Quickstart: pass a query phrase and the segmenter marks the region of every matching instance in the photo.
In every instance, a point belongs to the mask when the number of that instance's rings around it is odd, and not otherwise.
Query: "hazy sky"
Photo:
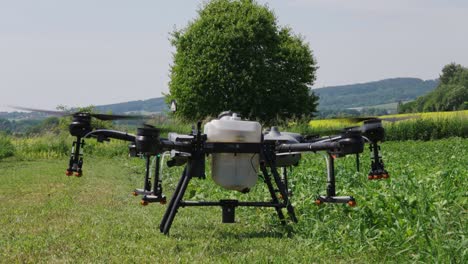
[[[168,91],[169,71],[173,49],[169,42],[169,33],[175,28],[181,29],[197,16],[197,10],[203,1],[187,0],[157,1],[153,0],[0,0],[0,110],[6,110],[5,105],[15,105],[53,109],[58,105],[77,106],[106,104],[157,97]],[[424,79],[437,78],[443,65],[454,61],[468,67],[468,1],[464,0],[286,0],[263,0],[259,3],[265,3],[277,14],[279,25],[289,25],[295,33],[301,34],[310,45],[320,66],[315,87],[371,81],[394,77],[416,77]]]

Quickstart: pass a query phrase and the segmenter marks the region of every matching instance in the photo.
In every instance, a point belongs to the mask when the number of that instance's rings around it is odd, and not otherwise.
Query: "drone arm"
[[[310,151],[314,152],[317,151],[332,150],[339,149],[342,145],[338,142],[319,142],[315,143],[304,143],[286,144],[282,144],[277,147],[277,151],[280,153],[289,152],[303,152]]]
[[[95,130],[90,132],[86,134],[84,138],[90,137],[105,138],[105,139],[112,138],[127,141],[134,142],[136,137],[134,135],[119,131],[115,130],[101,129],[97,130]]]
[[[177,151],[186,152],[190,153],[192,149],[192,144],[189,142],[176,142],[166,139],[160,139],[160,143],[164,153],[164,151],[176,150]]]

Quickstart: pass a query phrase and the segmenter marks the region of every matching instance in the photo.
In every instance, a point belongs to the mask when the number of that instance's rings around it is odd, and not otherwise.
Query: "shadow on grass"
[[[194,227],[197,231],[193,232],[173,232],[168,236],[176,239],[189,240],[195,237],[202,237],[206,235],[214,239],[221,240],[239,240],[244,239],[267,238],[276,238],[280,239],[285,238],[293,238],[295,235],[295,231],[293,227],[293,223],[289,223],[285,226],[278,224],[279,225],[264,226],[260,226],[256,227],[252,226],[248,227],[230,228],[223,228],[220,226],[213,229],[208,226],[204,226]],[[203,235],[199,233],[200,230],[204,230]],[[257,230],[253,230],[251,229],[259,229]]]
[[[274,225],[267,227],[258,227],[259,231],[252,231],[249,227],[249,230],[220,230],[216,236],[220,239],[243,239],[266,238],[293,238],[295,234],[294,229],[289,222],[286,226],[278,225]]]

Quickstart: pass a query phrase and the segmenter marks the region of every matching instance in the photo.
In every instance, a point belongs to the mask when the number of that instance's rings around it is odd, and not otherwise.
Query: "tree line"
[[[463,110],[468,109],[468,68],[462,66],[461,64],[451,63],[443,67],[440,77],[440,82],[436,89],[424,96],[419,97],[414,101],[404,104],[400,104],[398,107],[398,113],[425,112],[446,111]]]

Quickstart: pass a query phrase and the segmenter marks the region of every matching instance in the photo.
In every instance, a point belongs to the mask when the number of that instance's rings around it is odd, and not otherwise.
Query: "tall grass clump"
[[[109,157],[124,156],[128,155],[128,148],[129,142],[117,140],[111,140],[108,142],[104,142],[100,143],[93,139],[87,139],[83,150],[86,155],[93,155],[103,157]],[[71,145],[72,139],[69,144]]]
[[[71,142],[67,136],[63,134],[59,135],[51,134],[47,134],[37,137],[17,138],[13,139],[13,143],[16,149],[15,155],[18,159],[25,160],[37,159],[58,158],[64,156],[70,152]]]
[[[14,155],[15,153],[15,148],[10,138],[5,135],[1,134],[0,135],[0,160],[4,158],[10,157]]]

